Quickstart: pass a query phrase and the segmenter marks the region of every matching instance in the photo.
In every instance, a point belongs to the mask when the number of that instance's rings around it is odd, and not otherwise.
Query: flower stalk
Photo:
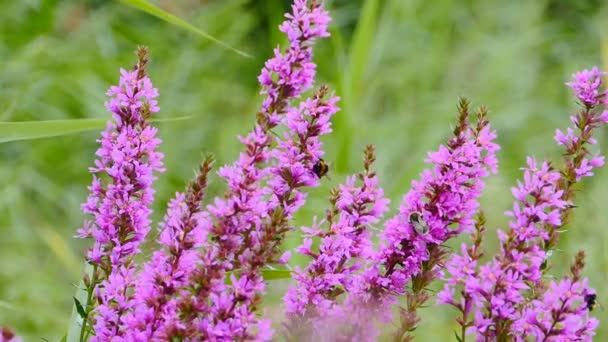
[[[95,267],[91,279],[84,278],[87,289],[87,300],[80,335],[81,340],[85,340],[85,332],[90,319],[94,320],[94,335],[91,341],[102,341],[125,335],[123,316],[132,308],[131,293],[136,267],[133,260],[150,228],[151,205],[154,192],[152,184],[156,177],[154,172],[162,172],[162,154],[155,150],[161,141],[156,136],[157,129],[151,126],[148,121],[151,114],[160,111],[155,100],[159,93],[152,85],[145,72],[145,67],[148,60],[146,48],[140,47],[137,52],[138,59],[133,71],[122,70],[119,85],[111,87],[106,94],[112,98],[105,104],[115,120],[109,122],[99,141],[101,145],[97,152],[98,159],[90,170],[94,175],[87,202],[82,205],[83,212],[93,217],[92,221],[85,221],[83,228],[78,231],[79,238],[94,238],[94,245],[87,254],[87,262]],[[95,314],[91,317],[92,310]]]

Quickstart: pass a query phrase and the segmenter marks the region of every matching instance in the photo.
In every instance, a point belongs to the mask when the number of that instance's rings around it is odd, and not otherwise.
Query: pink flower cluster
[[[296,268],[293,276],[297,284],[289,288],[285,298],[287,316],[302,324],[298,317],[306,319],[312,310],[315,316],[327,315],[336,304],[335,297],[343,292],[349,292],[355,286],[353,276],[362,266],[362,260],[369,260],[374,253],[369,226],[378,223],[388,209],[389,200],[384,197],[383,190],[379,187],[376,174],[370,169],[375,158],[372,146],[366,149],[365,172],[347,178],[345,184],[341,185],[333,194],[332,201],[334,207],[326,219],[329,228],[325,231],[319,228],[320,222],[315,222],[312,228],[301,228],[305,233],[304,243],[296,251],[313,259],[304,270]],[[312,244],[315,237],[321,240],[318,252],[312,252]],[[355,185],[358,177],[361,185]]]
[[[144,72],[146,51],[142,49],[139,53],[140,58],[135,70],[131,71],[122,70],[119,85],[111,87],[106,94],[112,98],[105,105],[112,112],[115,122],[109,122],[99,141],[101,146],[97,151],[98,158],[90,170],[93,174],[93,184],[88,188],[92,191],[82,208],[83,212],[92,216],[94,220],[85,222],[84,226],[78,233],[80,238],[94,238],[94,245],[87,255],[89,263],[95,266],[94,278],[89,281],[89,286],[95,286],[97,304],[95,308],[95,335],[91,341],[104,341],[119,337],[124,335],[124,316],[133,306],[131,290],[134,285],[136,266],[132,260],[150,229],[151,222],[149,218],[154,194],[152,184],[156,177],[153,172],[162,172],[162,154],[155,150],[161,141],[156,137],[157,129],[149,125],[147,118],[159,110],[156,100],[158,93]]]
[[[531,335],[536,340],[551,340],[576,341],[580,340],[591,341],[598,324],[597,320],[589,317],[590,313],[588,299],[591,292],[588,287],[587,280],[576,281],[566,278],[558,282],[552,281],[548,290],[539,299],[535,299],[523,309],[521,318],[513,323],[513,330],[518,332],[517,340],[524,340]]]
[[[474,223],[473,217],[479,206],[478,200],[484,186],[483,178],[497,172],[497,161],[495,153],[500,149],[494,142],[496,132],[492,131],[485,116],[480,116],[476,125],[469,126],[467,110],[462,110],[459,125],[455,131],[455,135],[446,146],[440,146],[438,151],[430,153],[426,162],[432,164],[433,168],[425,171],[421,174],[421,181],[412,181],[412,188],[405,196],[396,216],[388,220],[382,233],[380,249],[375,263],[368,274],[368,281],[372,289],[400,294],[404,293],[406,284],[412,276],[420,273],[423,262],[429,260],[429,246],[438,246],[460,233],[470,231]],[[417,231],[411,217],[413,213],[419,213],[428,230],[425,234]]]
[[[512,191],[515,198],[513,209],[505,213],[512,218],[509,232],[498,231],[502,249],[491,261],[483,265],[478,262],[477,254],[463,246],[461,256],[454,256],[446,266],[446,287],[439,295],[439,302],[451,305],[461,312],[463,317],[459,323],[465,328],[486,339],[525,339],[530,333],[534,336],[569,338],[575,340],[590,340],[597,324],[589,316],[582,303],[585,294],[594,292],[587,287],[587,280],[567,279],[551,283],[548,290],[543,276],[547,269],[549,258],[558,241],[559,227],[563,226],[573,206],[573,186],[584,177],[593,175],[592,169],[604,165],[604,156],[591,156],[585,145],[596,143],[592,133],[601,125],[608,122],[608,111],[595,107],[601,103],[594,100],[605,97],[601,93],[601,73],[595,69],[574,74],[574,82],[567,83],[581,102],[585,103],[585,108],[571,117],[574,128],[568,128],[566,135],[558,129],[555,140],[565,148],[563,167],[559,172],[547,160],[540,164],[533,158],[528,158],[528,167],[524,169],[524,178]],[[552,313],[557,305],[563,309],[563,317]],[[560,330],[554,330],[555,320],[560,320]],[[456,295],[458,288],[460,300]],[[531,299],[530,293],[536,293]]]
[[[159,231],[158,248],[140,267],[134,261],[149,230],[155,173],[163,171],[162,154],[156,150],[160,142],[148,118],[159,110],[156,100],[158,93],[145,73],[146,51],[140,48],[134,71],[121,70],[119,85],[109,88],[106,106],[115,118],[101,135],[89,198],[81,210],[92,217],[79,232],[79,237],[95,239],[87,258],[94,270],[83,278],[88,296],[86,303],[75,303],[82,318],[81,341],[136,341],[268,341],[275,335],[270,321],[259,318],[260,308],[265,289],[263,271],[273,264],[287,264],[291,250],[281,256],[282,241],[293,228],[293,217],[306,201],[308,188],[317,186],[327,171],[321,137],[331,132],[331,118],[338,110],[338,99],[323,85],[304,96],[314,85],[316,70],[311,49],[318,38],[327,37],[330,17],[318,1],[295,0],[291,11],[279,28],[290,41],[286,50],[276,49],[258,77],[264,98],[252,131],[239,139],[244,148],[234,163],[220,167],[217,174],[227,184],[226,194],[202,205],[213,161],[209,156],[201,164],[197,177],[170,201]],[[382,223],[389,202],[372,167],[376,157],[372,145],[364,151],[364,171],[349,177],[330,193],[330,208],[322,220],[313,219],[312,227],[303,227],[304,241],[296,250],[311,259],[307,266],[291,270],[295,283],[284,296],[287,320],[283,331],[288,338],[345,341],[375,341],[381,332],[377,325],[390,321],[394,307],[399,309],[399,323],[394,333],[395,340],[411,340],[420,319],[417,312],[432,296],[427,287],[440,277],[447,281],[438,302],[454,307],[463,315],[456,320],[462,329],[457,338],[463,340],[466,333],[476,333],[478,340],[525,340],[529,336],[542,340],[590,340],[599,322],[589,316],[597,294],[582,276],[584,254],[577,255],[569,276],[548,283],[544,276],[549,268],[549,259],[574,203],[574,185],[604,163],[604,157],[587,151],[597,128],[608,122],[607,93],[601,89],[603,73],[596,68],[575,74],[570,86],[584,108],[570,118],[574,126],[556,133],[555,139],[565,150],[562,169],[556,169],[550,162],[528,158],[523,178],[512,191],[515,198],[508,232],[499,231],[500,250],[487,264],[480,263],[485,222],[479,203],[486,177],[497,172],[497,146],[484,106],[472,117],[467,100],[460,101],[454,135],[424,160],[431,166],[414,182],[395,215]],[[473,233],[473,244],[461,246],[461,253],[452,253],[445,243],[462,233]],[[376,247],[374,234],[383,225]]]
[[[0,342],[20,342],[23,340],[22,339],[14,334],[13,331],[8,328],[4,327],[0,327]]]
[[[205,209],[199,207],[205,182],[196,182],[184,194],[178,194],[171,202],[158,240],[163,249],[155,252],[138,277],[134,303],[125,320],[127,339],[140,341],[185,338],[201,340],[269,339],[272,333],[268,322],[256,318],[256,304],[264,290],[264,283],[261,274],[262,267],[276,261],[281,238],[289,229],[286,222],[304,202],[305,196],[299,188],[318,185],[318,177],[312,170],[323,154],[319,137],[330,132],[330,118],[337,110],[337,97],[329,96],[325,86],[296,106],[291,103],[313,85],[316,67],[312,60],[312,45],[317,38],[327,36],[329,17],[320,4],[296,0],[291,13],[279,28],[289,37],[290,45],[284,54],[275,49],[275,56],[268,61],[259,78],[265,99],[257,117],[257,124],[249,135],[240,139],[245,148],[236,163],[220,168],[218,175],[226,180],[229,192],[222,198],[217,198]],[[279,125],[286,127],[287,131],[282,138],[275,138],[269,131]]]
[[[595,107],[601,104],[608,105],[608,91],[601,89],[602,79],[608,73],[599,71],[599,70],[596,66],[590,70],[584,70],[574,74],[572,82],[566,83],[573,91],[578,100],[583,104],[589,107]]]

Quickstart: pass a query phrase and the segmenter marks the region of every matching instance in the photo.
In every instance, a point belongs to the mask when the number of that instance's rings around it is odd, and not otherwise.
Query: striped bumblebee
[[[315,175],[319,178],[323,178],[321,177],[326,176],[329,171],[329,167],[327,163],[321,158],[319,158],[319,159],[313,166],[312,170]]]
[[[596,301],[597,297],[598,296],[594,293],[589,293],[584,296],[584,300],[586,305],[586,308],[590,311],[592,311],[595,307],[597,303]]]
[[[417,211],[414,211],[409,214],[409,219],[408,217],[409,222],[413,227],[416,232],[420,235],[424,235],[425,234],[429,231],[429,227],[427,223],[425,221],[423,217],[422,213],[421,213]]]

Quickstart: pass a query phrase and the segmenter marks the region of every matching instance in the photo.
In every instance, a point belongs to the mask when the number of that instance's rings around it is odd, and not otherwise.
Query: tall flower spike
[[[135,305],[134,310],[126,320],[128,325],[128,341],[155,341],[162,340],[172,331],[179,320],[179,311],[177,305],[177,297],[182,289],[187,286],[188,277],[195,269],[199,253],[197,249],[206,244],[207,232],[201,228],[200,222],[203,215],[201,205],[207,185],[207,178],[213,163],[213,159],[209,154],[201,164],[197,177],[187,187],[185,193],[178,193],[169,203],[158,241],[162,248],[154,252],[150,260],[144,265],[137,282],[134,301]]]
[[[593,134],[600,124],[608,123],[608,112],[599,107],[600,101],[590,101],[591,97],[601,99],[601,72],[595,69],[574,74],[575,81],[568,84],[585,107],[570,118],[575,128],[568,128],[565,134],[558,130],[554,139],[567,150],[563,158],[563,168],[558,172],[547,161],[540,164],[533,158],[528,158],[528,167],[524,169],[524,180],[512,190],[515,200],[513,210],[505,213],[513,218],[509,224],[510,230],[506,233],[499,231],[499,238],[501,242],[501,252],[485,265],[479,266],[471,260],[466,283],[456,270],[459,258],[454,258],[447,266],[451,274],[447,276],[448,283],[440,297],[442,302],[453,305],[458,302],[455,289],[460,286],[463,298],[470,298],[474,304],[470,310],[473,314],[470,331],[483,338],[510,338],[521,339],[531,332],[527,327],[533,311],[540,308],[538,299],[559,300],[563,289],[591,291],[585,283],[580,283],[577,278],[547,285],[542,275],[548,268],[548,258],[558,242],[560,228],[566,223],[573,206],[574,186],[583,177],[592,175],[591,169],[603,165],[603,156],[590,157],[586,145],[595,143]],[[594,328],[592,324],[587,327],[591,335]]]
[[[540,299],[533,300],[524,308],[521,318],[513,324],[513,330],[518,332],[517,339],[524,340],[529,336],[533,336],[537,340],[549,341],[554,340],[591,341],[599,322],[598,320],[589,316],[590,312],[593,308],[592,303],[589,303],[589,296],[594,296],[595,292],[589,288],[587,279],[581,279],[581,273],[584,266],[584,252],[579,251],[571,268],[571,275],[565,277],[560,282],[551,281],[548,289]]]
[[[232,285],[228,288],[231,295],[229,302],[236,303],[230,311],[229,319],[237,318],[246,313],[249,317],[255,314],[265,287],[261,273],[262,267],[275,263],[285,263],[284,259],[279,257],[279,250],[286,232],[292,229],[287,222],[304,203],[305,195],[301,188],[318,185],[319,177],[314,171],[314,165],[323,153],[319,139],[320,135],[330,132],[330,118],[338,110],[335,104],[339,98],[333,97],[326,101],[327,88],[323,86],[312,98],[304,100],[298,109],[290,108],[284,124],[290,129],[285,135],[285,139],[278,139],[278,147],[271,152],[274,158],[269,173],[268,187],[271,192],[267,218],[260,227],[254,227],[246,232],[243,247],[237,254],[240,267],[240,276],[232,278]]]
[[[88,288],[87,315],[92,304],[93,288],[98,304],[95,308],[95,320],[93,341],[106,341],[116,337],[124,336],[123,316],[132,306],[132,297],[131,290],[134,284],[135,272],[133,256],[139,252],[139,246],[144,240],[150,228],[150,206],[153,200],[152,184],[156,177],[153,172],[162,172],[162,154],[155,150],[161,141],[156,137],[157,129],[150,125],[147,118],[159,110],[156,99],[158,92],[143,71],[147,60],[147,50],[141,47],[138,51],[138,63],[133,71],[121,70],[121,77],[118,86],[112,86],[106,94],[112,98],[105,105],[112,112],[115,122],[109,122],[99,141],[101,146],[97,151],[98,159],[90,170],[93,175],[93,184],[88,188],[92,191],[82,208],[83,212],[93,216],[93,220],[85,222],[84,227],[78,231],[80,238],[94,238],[94,246],[87,254],[87,261],[95,267],[92,278],[84,277]],[[86,328],[87,318],[85,318],[82,330]]]
[[[380,306],[378,310],[389,311],[389,307],[396,302],[396,296],[406,294],[407,309],[401,309],[401,323],[397,333],[398,339],[405,338],[415,328],[418,321],[416,310],[428,300],[427,285],[437,277],[438,266],[443,262],[447,252],[442,246],[444,242],[462,232],[470,231],[474,226],[473,216],[479,207],[478,199],[484,186],[482,179],[497,171],[497,160],[495,154],[500,147],[493,142],[497,134],[490,129],[485,108],[479,109],[476,125],[469,126],[468,100],[462,99],[459,106],[459,115],[453,138],[436,152],[430,153],[426,162],[433,164],[433,169],[424,171],[421,180],[412,182],[412,188],[406,195],[397,215],[386,222],[379,252],[364,273],[360,290],[349,294],[347,301],[370,303]],[[406,285],[411,279],[412,285],[411,292],[406,292]],[[388,314],[379,312],[380,317]]]
[[[456,319],[461,328],[458,341],[465,341],[467,331],[473,324],[471,315],[474,298],[471,295],[471,288],[478,288],[478,279],[474,276],[477,265],[480,259],[484,256],[484,252],[481,246],[485,231],[486,218],[483,212],[479,212],[475,226],[475,230],[472,236],[473,243],[469,248],[465,243],[461,244],[461,249],[462,255],[454,253],[446,264],[445,269],[440,274],[441,279],[446,279],[445,273],[452,275],[447,280],[447,284],[444,289],[438,293],[437,302],[450,305],[457,309],[462,316]],[[459,290],[460,299],[456,298],[456,291]]]
[[[327,218],[328,230],[324,231],[318,228],[316,221],[312,228],[301,228],[306,233],[304,244],[298,248],[300,253],[313,258],[304,270],[297,268],[293,274],[296,284],[290,288],[285,296],[286,312],[289,320],[286,325],[286,333],[294,337],[311,336],[317,334],[324,340],[329,339],[327,327],[319,329],[319,323],[327,318],[331,311],[336,310],[336,297],[342,293],[347,292],[354,286],[352,277],[361,267],[360,259],[367,260],[373,253],[373,245],[368,227],[378,222],[387,210],[389,200],[384,197],[382,188],[378,187],[376,174],[371,168],[375,158],[373,146],[368,146],[365,151],[364,160],[364,172],[347,178],[345,183],[333,191],[330,200],[333,209],[328,211]],[[321,240],[318,252],[313,252],[311,249],[313,237]],[[338,336],[334,335],[330,338],[335,340]],[[358,178],[360,185],[356,185]]]
[[[283,55],[277,48],[274,57],[267,62],[259,78],[265,98],[257,117],[257,124],[249,135],[240,141],[246,146],[237,163],[219,169],[219,175],[227,181],[229,189],[223,200],[218,198],[207,209],[209,214],[201,224],[209,235],[209,242],[203,249],[200,265],[190,277],[192,285],[189,295],[184,295],[178,304],[182,320],[168,337],[204,339],[269,339],[272,333],[268,321],[259,321],[254,312],[264,286],[260,273],[263,266],[273,261],[282,236],[288,229],[286,221],[303,202],[304,195],[294,189],[319,183],[307,172],[315,162],[314,157],[322,155],[318,136],[329,132],[329,118],[336,111],[335,98],[324,99],[326,91],[321,91],[313,100],[305,102],[299,109],[293,109],[289,103],[312,86],[315,70],[312,60],[312,45],[317,38],[326,36],[329,17],[320,4],[298,0],[292,7],[293,11],[279,28],[288,35],[290,46]],[[289,125],[296,118],[304,118],[299,123],[305,126],[303,135],[288,135],[278,143],[281,147],[271,151],[273,139],[269,131],[280,124]],[[227,271],[235,271],[231,276],[231,284],[226,284]],[[264,180],[281,177],[285,182],[276,179],[264,187]],[[271,162],[271,166],[263,167],[266,162]]]

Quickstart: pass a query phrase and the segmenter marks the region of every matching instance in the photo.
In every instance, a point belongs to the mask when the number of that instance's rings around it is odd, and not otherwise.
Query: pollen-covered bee
[[[317,177],[321,178],[326,175],[329,171],[329,167],[327,163],[321,158],[313,165],[312,171],[317,175]]]
[[[414,211],[409,214],[409,222],[413,227],[416,232],[420,235],[424,235],[425,234],[429,231],[429,227],[428,225],[424,220],[422,213],[421,213],[417,211]]]
[[[584,300],[586,304],[586,308],[590,311],[592,311],[595,307],[597,303],[596,301],[597,297],[598,296],[594,293],[589,293],[584,296]]]

